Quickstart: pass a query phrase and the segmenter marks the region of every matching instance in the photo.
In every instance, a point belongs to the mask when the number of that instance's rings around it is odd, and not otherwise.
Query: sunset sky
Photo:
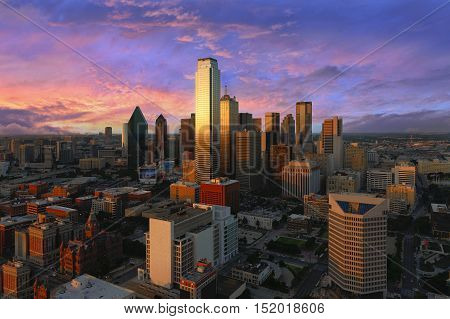
[[[8,4],[64,42],[67,47],[3,4],[4,0],[0,0],[0,135],[99,132],[106,126],[113,126],[114,133],[120,133],[121,123],[128,121],[134,106],[139,105],[150,123],[161,113],[169,120],[172,131],[179,120],[194,111],[194,75],[197,58],[210,56],[218,59],[223,85],[227,84],[230,94],[237,97],[241,111],[261,116],[266,112],[294,113],[296,100],[313,100],[314,131],[318,132],[322,119],[335,115],[344,117],[344,132],[450,132],[450,3],[363,59],[370,52],[443,4],[447,0],[409,1],[302,1],[144,1],[133,0],[79,1],[50,0],[22,1],[6,0]],[[335,80],[328,81],[361,59],[361,63],[355,65]],[[89,60],[111,73],[114,77],[92,64]]]

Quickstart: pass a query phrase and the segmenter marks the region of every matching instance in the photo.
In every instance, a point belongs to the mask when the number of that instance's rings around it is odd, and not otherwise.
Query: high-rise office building
[[[305,153],[306,152],[313,152],[312,126],[312,102],[296,102],[296,117],[295,121],[296,129],[296,140],[297,152]]]
[[[387,257],[386,248],[388,200],[367,194],[329,194],[329,209],[329,274],[334,283],[344,290],[353,294],[364,295],[379,293],[386,293],[387,285]]]
[[[391,170],[381,169],[371,169],[367,171],[367,191],[370,192],[385,192],[387,187],[393,183],[393,178]]]
[[[105,131],[104,133],[106,137],[112,137],[112,127],[105,127]]]
[[[26,164],[34,161],[34,145],[32,144],[23,144],[19,146],[19,162],[20,166],[24,166]]]
[[[206,259],[216,266],[222,265],[236,255],[238,250],[237,219],[231,215],[229,207],[200,205],[194,204],[193,206],[179,205],[176,210],[173,206],[160,208],[155,208],[155,212],[149,211],[149,230],[146,236],[147,241],[146,270],[152,284],[168,288],[172,288],[174,284],[179,284],[181,279],[193,271],[195,265],[199,260]]]
[[[122,137],[121,144],[122,148],[127,149],[128,145],[128,123],[123,123],[122,126]]]
[[[283,119],[281,126],[281,143],[289,146],[293,146],[295,143],[295,121],[292,115],[293,114],[287,114]]]
[[[282,173],[282,180],[283,196],[296,198],[303,200],[304,195],[307,195],[313,193],[318,193],[320,189],[320,168],[316,163],[308,161],[299,161],[290,161],[288,165],[284,166]]]
[[[405,162],[401,162],[397,164],[396,164],[394,168],[393,167],[394,177],[394,183],[397,184],[403,184],[414,188],[415,186],[416,168],[416,166],[411,163]]]
[[[128,169],[132,170],[137,171],[139,167],[145,164],[146,142],[147,135],[148,129],[148,125],[146,120],[139,106],[137,106],[134,111],[128,123],[127,133],[128,135]]]
[[[259,132],[263,131],[262,130],[262,119],[260,118],[254,118],[252,119],[253,125],[253,129]]]
[[[281,177],[283,169],[289,162],[291,159],[290,152],[291,154],[291,147],[287,145],[283,144],[277,145],[271,145],[270,152],[270,162],[269,164],[270,172],[273,178],[278,181],[281,181]]]
[[[214,205],[225,206],[230,207],[233,214],[237,214],[239,210],[239,197],[240,185],[239,181],[230,179],[226,177],[221,178],[216,178],[204,183],[200,184],[200,203],[210,205]]]
[[[161,161],[167,158],[169,154],[168,147],[167,121],[166,120],[162,114],[160,114],[156,120],[155,123],[155,139],[156,153],[156,157],[158,161]]]
[[[191,117],[186,119],[181,119],[180,132],[180,152],[182,157],[184,161],[185,156],[190,159],[194,159],[195,145],[195,113],[191,113]],[[187,155],[185,155],[185,152],[188,152]]]
[[[386,196],[389,201],[389,211],[392,213],[403,214],[407,214],[411,212],[414,207],[415,199],[415,188],[409,186],[405,184],[395,184],[387,186],[386,192]]]
[[[220,100],[220,168],[221,176],[233,176],[235,171],[234,163],[235,153],[235,147],[234,132],[238,129],[239,123],[239,109],[238,102],[235,97],[231,97],[226,93]]]
[[[272,112],[268,112],[266,113],[265,114],[265,131],[268,132],[277,132],[279,136],[280,132],[280,113]]]
[[[239,181],[241,190],[252,191],[260,188],[262,180],[261,179],[261,131],[251,131],[245,130],[235,132],[235,142],[236,154],[235,161],[236,171],[235,178]]]
[[[60,163],[66,164],[69,163],[73,162],[74,158],[73,144],[72,142],[62,141],[58,141],[56,145],[56,160]]]
[[[343,167],[344,154],[343,145],[343,123],[342,118],[336,116],[329,119],[325,119],[322,125],[322,130],[320,140],[320,145],[319,149],[321,154],[333,154],[334,168],[337,169],[342,169]]]
[[[347,168],[358,171],[363,171],[367,170],[368,164],[367,153],[367,149],[357,143],[351,143],[345,147],[344,162],[344,167]]]
[[[196,176],[197,182],[206,182],[218,175],[219,163],[219,155],[220,143],[219,139],[220,121],[220,72],[217,61],[212,58],[204,58],[197,61],[197,70],[195,76],[195,103],[196,107],[195,126],[195,148]]]
[[[254,128],[254,126],[253,117],[251,113],[239,113],[239,120],[240,130],[253,130]]]

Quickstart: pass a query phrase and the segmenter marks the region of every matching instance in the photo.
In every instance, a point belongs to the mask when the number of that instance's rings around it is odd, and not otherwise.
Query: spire
[[[228,88],[226,84],[225,86],[225,94],[223,95],[228,95]]]

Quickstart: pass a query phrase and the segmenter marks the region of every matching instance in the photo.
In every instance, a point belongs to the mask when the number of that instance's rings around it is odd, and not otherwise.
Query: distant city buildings
[[[313,152],[312,126],[312,102],[306,102],[302,101],[296,103],[296,118],[295,122],[296,128],[296,142],[297,148],[300,148],[301,153]]]

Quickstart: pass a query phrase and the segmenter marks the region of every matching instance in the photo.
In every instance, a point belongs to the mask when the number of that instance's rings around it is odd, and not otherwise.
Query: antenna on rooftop
[[[225,95],[228,95],[228,88],[226,84],[225,87]]]

